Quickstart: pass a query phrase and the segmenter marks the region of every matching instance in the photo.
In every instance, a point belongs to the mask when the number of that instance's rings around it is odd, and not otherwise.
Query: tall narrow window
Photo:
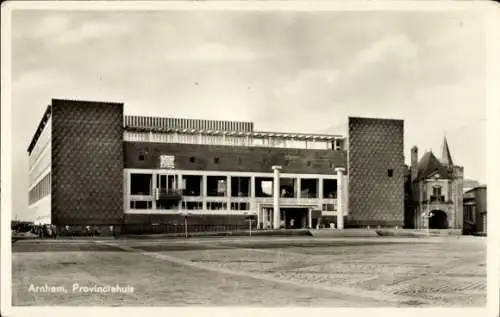
[[[442,187],[439,185],[434,185],[432,189],[433,191],[432,200],[437,201],[444,201],[444,196],[442,194]]]

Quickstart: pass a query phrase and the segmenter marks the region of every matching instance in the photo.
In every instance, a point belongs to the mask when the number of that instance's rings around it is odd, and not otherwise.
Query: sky
[[[485,35],[481,15],[469,12],[402,12],[392,11],[362,12],[212,11],[42,11],[16,10],[12,16],[12,77],[13,135],[14,217],[27,217],[28,157],[26,150],[46,107],[53,98],[62,98],[124,102],[126,114],[191,118],[254,121],[255,129],[270,131],[346,134],[347,118],[353,116],[405,119],[405,155],[408,162],[411,146],[418,145],[420,158],[429,149],[440,156],[443,137],[447,137],[454,162],[465,167],[465,177],[485,183],[486,177]]]

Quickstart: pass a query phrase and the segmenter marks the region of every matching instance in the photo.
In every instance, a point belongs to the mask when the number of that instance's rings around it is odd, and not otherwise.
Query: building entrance
[[[308,224],[308,208],[281,208],[281,216],[282,224],[284,221],[284,225],[286,229],[298,229],[307,228]]]
[[[432,213],[432,215],[429,220],[429,228],[432,229],[448,229],[448,222],[447,215],[444,211],[438,210],[434,210],[430,213]]]

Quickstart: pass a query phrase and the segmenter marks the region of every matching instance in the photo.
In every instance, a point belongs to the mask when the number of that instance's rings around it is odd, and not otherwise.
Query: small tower
[[[443,139],[441,158],[441,163],[448,168],[452,168],[453,167],[453,163],[450,152],[446,136],[444,136],[444,141]]]

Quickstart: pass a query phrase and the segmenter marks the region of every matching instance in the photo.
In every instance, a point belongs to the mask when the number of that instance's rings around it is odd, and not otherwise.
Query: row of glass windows
[[[35,145],[32,150],[30,154],[29,160],[29,164],[30,168],[31,168],[43,150],[47,147],[51,140],[51,132],[52,128],[51,123],[51,119],[49,119],[49,120],[45,126],[37,140]]]
[[[203,201],[197,201],[191,202],[181,201],[181,208],[184,210],[227,210],[227,202],[206,202],[206,208],[203,208]],[[141,201],[132,200],[130,203],[130,209],[153,209],[153,201]],[[250,204],[242,202],[232,202],[230,205],[230,210],[246,211],[250,210]],[[336,211],[337,209],[335,204],[322,204],[322,211]],[[179,207],[175,205],[171,205],[168,207],[157,205],[157,209],[169,209],[174,210]],[[472,218],[469,219],[472,221]]]
[[[200,129],[207,130],[230,131],[253,131],[253,123],[249,122],[222,121],[218,120],[185,119],[179,118],[164,118],[154,117],[132,116],[125,116],[125,126],[170,128],[179,129]]]
[[[267,147],[290,148],[317,149],[327,149],[339,150],[343,148],[342,140],[338,139],[334,141],[318,141],[294,140],[272,137],[261,138],[257,137],[245,136],[240,137],[236,136],[220,136],[196,134],[155,133],[125,132],[124,137],[125,141],[138,142],[178,143],[191,144],[224,145],[244,146]]]
[[[206,189],[206,196],[211,197],[226,197],[230,195],[232,197],[251,197],[251,177],[223,176],[207,176],[205,185],[202,176],[198,175],[182,175],[179,180],[179,175],[163,175],[155,174],[155,185],[153,189],[153,174],[131,173],[130,175],[129,194],[146,196],[155,195],[157,200],[159,195],[172,192],[186,196],[203,196],[203,189]],[[300,195],[301,198],[320,198],[320,197],[333,199],[337,198],[337,179],[328,179],[302,178],[300,181],[300,189],[296,178],[280,178],[280,197],[285,198],[296,198]],[[255,177],[255,197],[273,197],[273,178],[269,177]],[[320,181],[322,181],[322,190],[320,190]]]
[[[35,203],[41,199],[47,196],[51,193],[51,173],[49,173],[39,181],[29,192],[29,203],[30,205]]]
[[[46,151],[42,156],[39,156],[38,162],[33,166],[32,167],[29,172],[29,184],[30,186],[34,184],[39,177],[51,166],[51,155],[50,151]]]
[[[130,209],[153,209],[153,201],[146,201],[130,200]],[[191,202],[181,201],[181,208],[185,210],[203,210],[203,201],[197,201]],[[227,202],[214,202],[206,201],[206,210],[227,210]],[[230,203],[230,210],[250,210],[250,203],[238,202],[236,203]],[[156,209],[172,209],[174,210],[178,208],[178,206],[172,204],[168,206],[157,204]]]
[[[48,133],[44,133],[46,132],[44,129],[43,135],[38,139],[37,143],[29,156],[29,168],[31,169],[35,164],[39,158],[43,151],[51,145],[50,134]],[[50,151],[44,153],[47,153],[50,155]]]

